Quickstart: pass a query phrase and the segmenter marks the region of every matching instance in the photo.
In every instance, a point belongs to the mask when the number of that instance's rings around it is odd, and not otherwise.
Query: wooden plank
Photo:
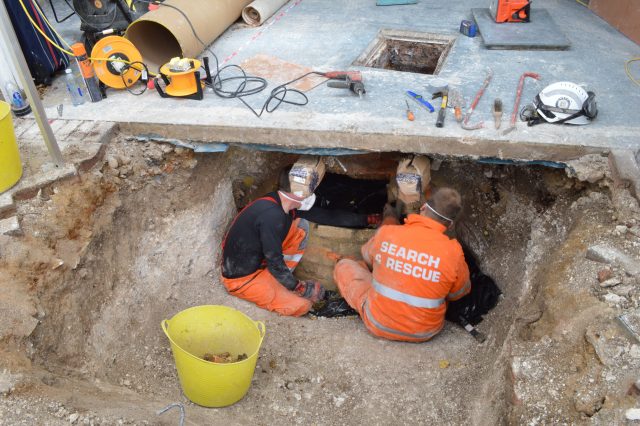
[[[633,41],[640,45],[640,0],[591,0],[588,7],[596,14]]]

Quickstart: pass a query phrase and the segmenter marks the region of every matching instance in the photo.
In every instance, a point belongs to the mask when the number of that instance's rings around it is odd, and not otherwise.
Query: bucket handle
[[[261,341],[262,342],[266,332],[266,328],[264,322],[260,321],[254,321],[254,322],[260,333]]]
[[[171,337],[169,336],[168,329],[169,325],[167,320],[166,319],[161,322],[161,326],[165,334],[170,341],[171,339]]]

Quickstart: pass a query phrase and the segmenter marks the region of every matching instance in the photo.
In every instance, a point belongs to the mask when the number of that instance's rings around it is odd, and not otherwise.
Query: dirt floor
[[[421,345],[392,342],[370,337],[358,318],[321,319],[280,317],[227,294],[220,282],[220,242],[238,206],[270,189],[276,172],[296,156],[232,148],[224,154],[198,154],[166,144],[128,140],[120,135],[108,145],[105,161],[78,178],[52,184],[35,197],[17,204],[23,236],[0,236],[0,280],[4,287],[0,300],[0,421],[4,424],[178,424],[177,410],[158,416],[156,412],[174,401],[185,404],[187,424],[542,424],[625,424],[631,408],[640,406],[640,343],[620,326],[616,316],[637,313],[640,300],[640,209],[626,189],[613,185],[603,156],[576,163],[573,171],[531,166],[481,164],[471,161],[436,159],[432,168],[433,184],[453,186],[462,192],[466,210],[456,233],[479,257],[482,270],[494,278],[505,296],[478,328],[489,337],[482,345],[453,323],[432,341]],[[186,308],[206,303],[230,306],[266,323],[267,331],[250,390],[243,400],[228,408],[208,409],[193,405],[182,395],[168,342],[160,327],[161,321]],[[618,255],[608,260],[597,256],[599,245]],[[362,160],[344,159],[348,170],[354,170]],[[381,164],[382,154],[364,164]]]

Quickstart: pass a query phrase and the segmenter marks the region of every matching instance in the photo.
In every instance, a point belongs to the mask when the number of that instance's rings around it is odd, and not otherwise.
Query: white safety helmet
[[[534,99],[534,105],[537,113],[540,118],[547,122],[559,124],[567,123],[565,124],[583,125],[588,124],[596,117],[598,112],[594,93],[585,91],[581,86],[571,82],[556,82],[544,88]]]

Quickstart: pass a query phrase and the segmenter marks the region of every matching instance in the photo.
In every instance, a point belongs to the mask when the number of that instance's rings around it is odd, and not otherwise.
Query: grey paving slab
[[[636,152],[640,146],[640,88],[631,82],[624,72],[625,60],[640,56],[640,47],[577,2],[546,0],[534,1],[533,10],[544,8],[551,14],[571,43],[570,50],[563,51],[489,50],[480,37],[468,38],[458,33],[460,20],[472,18],[472,9],[480,4],[471,0],[449,2],[422,0],[417,4],[398,7],[377,7],[372,0],[303,0],[274,23],[256,29],[235,23],[209,47],[221,59],[233,57],[227,64],[238,64],[259,54],[272,56],[321,71],[348,69],[362,71],[367,92],[362,100],[346,91],[320,86],[307,93],[309,100],[305,106],[283,105],[273,113],[257,118],[237,99],[223,99],[208,91],[202,101],[162,99],[154,91],[135,97],[125,92],[108,91],[108,98],[98,103],[73,107],[66,96],[61,79],[56,81],[44,100],[49,117],[57,117],[57,104],[65,104],[62,120],[71,119],[119,122],[122,131],[136,135],[154,133],[164,137],[200,142],[223,142],[265,144],[288,148],[337,147],[371,151],[397,151],[447,155],[535,160],[565,161],[589,153],[607,153],[613,149],[630,149]],[[416,108],[416,121],[406,121],[405,91],[426,92],[426,87],[436,76],[362,67],[351,65],[383,29],[445,34],[456,38],[438,76],[462,91],[469,105],[482,83],[487,68],[493,68],[494,77],[474,113],[473,121],[483,120],[488,126],[478,131],[465,131],[454,121],[450,112],[443,128],[435,128],[436,115]],[[509,135],[501,135],[512,110],[519,77],[523,72],[538,72],[542,81],[526,80],[521,103],[529,102],[545,86],[557,81],[570,81],[584,85],[595,92],[600,114],[591,125],[579,127],[541,125],[530,128],[521,122]],[[495,131],[491,107],[495,98],[502,98],[505,113],[502,130]],[[258,110],[275,84],[270,84],[263,93],[243,99]],[[68,27],[64,34],[70,37],[73,32]],[[80,26],[70,19],[67,24]],[[640,67],[632,70],[640,75]]]
[[[534,5],[531,12],[531,21],[526,23],[496,23],[492,17],[488,8],[476,8],[472,9],[473,16],[478,27],[486,48],[491,49],[556,50],[567,50],[571,44],[569,40],[564,34],[562,30],[554,21],[546,9],[538,8]]]

